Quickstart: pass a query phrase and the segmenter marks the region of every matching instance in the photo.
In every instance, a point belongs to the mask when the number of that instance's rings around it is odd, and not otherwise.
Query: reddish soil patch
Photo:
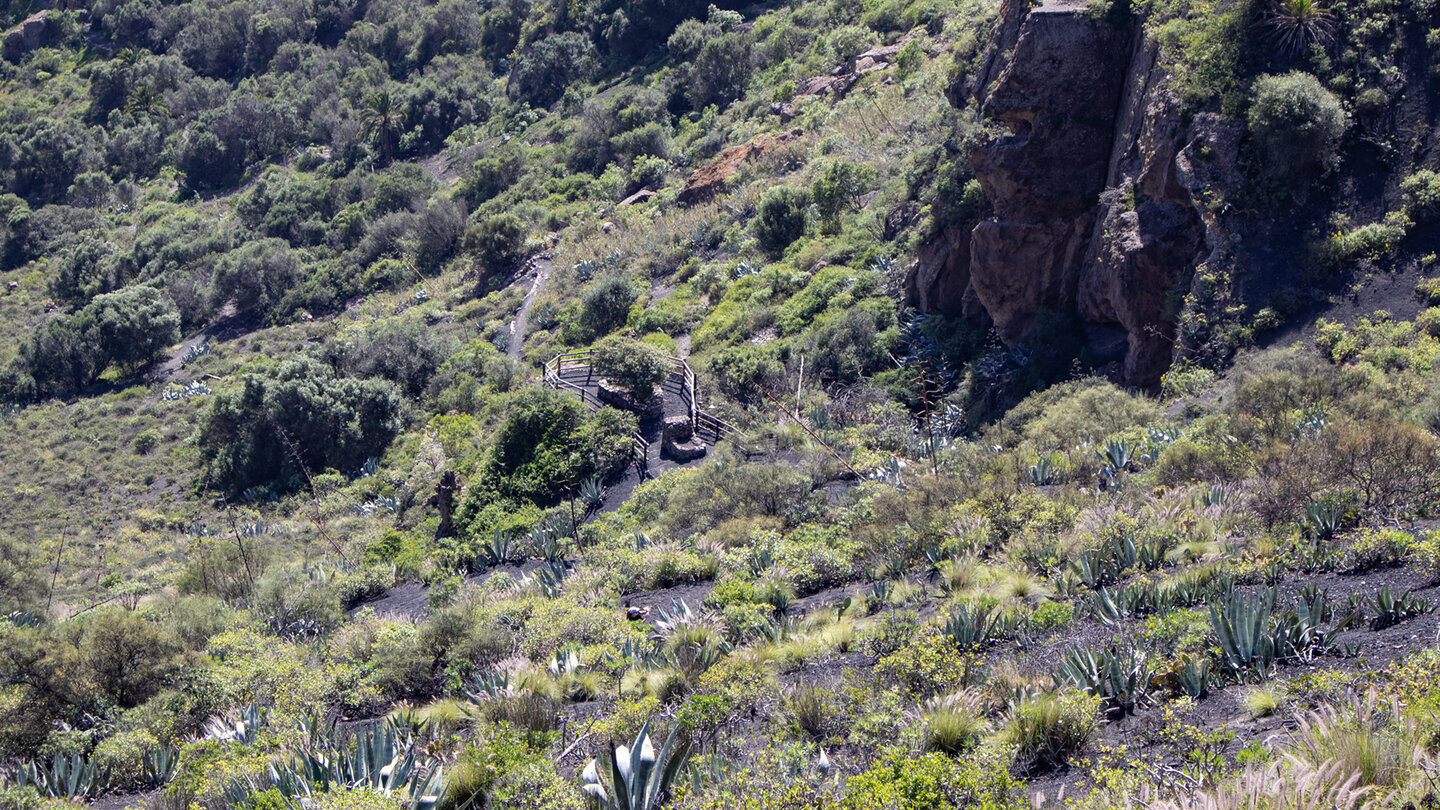
[[[800,137],[803,131],[797,128],[786,132],[763,134],[744,144],[725,149],[714,162],[695,170],[687,180],[685,187],[677,194],[677,200],[683,203],[693,203],[708,200],[718,193],[728,179],[734,176],[745,162],[761,157],[777,146]]]

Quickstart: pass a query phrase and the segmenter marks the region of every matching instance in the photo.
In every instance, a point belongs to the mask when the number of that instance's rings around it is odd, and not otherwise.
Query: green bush
[[[1264,174],[1272,180],[1302,182],[1320,175],[1333,165],[1342,138],[1348,126],[1347,118],[1338,98],[1322,86],[1316,76],[1300,71],[1286,74],[1261,76],[1254,85],[1254,101],[1248,115],[1249,129],[1259,150]]]
[[[486,507],[500,501],[543,501],[554,498],[595,474],[608,479],[630,463],[636,421],[635,416],[606,407],[590,415],[578,398],[570,394],[533,385],[511,395],[504,417],[478,475],[470,481],[470,490],[457,515],[458,524],[471,533],[480,528],[476,521]]]
[[[495,271],[507,269],[518,261],[524,248],[527,230],[522,221],[514,214],[509,212],[490,216],[469,228],[464,237],[463,246],[465,250],[476,253],[486,268]]]
[[[1106,437],[1130,427],[1145,424],[1159,417],[1159,405],[1148,398],[1127,392],[1107,382],[1090,379],[1053,386],[1030,396],[1004,417],[1002,426],[1020,431],[1021,435],[1039,447],[1067,450],[1083,442],[1097,443]]]
[[[157,430],[152,428],[139,432],[133,440],[132,444],[137,454],[144,455],[148,454],[156,448],[163,440],[163,435]]]
[[[784,186],[767,190],[759,202],[753,226],[755,235],[762,247],[775,254],[780,253],[793,242],[805,233],[808,211],[811,201],[811,193],[808,189]]]
[[[400,429],[408,408],[395,384],[379,379],[358,379],[337,374],[332,367],[306,355],[301,356],[242,375],[241,384],[216,394],[197,431],[197,442],[207,463],[206,476],[210,484],[236,493],[253,486],[268,485],[292,489],[304,483],[306,471],[319,473],[327,468],[355,471],[370,457],[378,457]]]
[[[1020,785],[1008,772],[1002,759],[1003,754],[995,749],[983,749],[958,761],[935,752],[912,757],[894,749],[886,753],[865,771],[848,778],[840,805],[848,810],[942,810],[968,808],[979,810],[1019,810],[1029,804],[1020,794]]]
[[[638,296],[636,289],[629,279],[622,275],[612,273],[597,279],[585,288],[580,297],[579,325],[581,332],[573,337],[577,342],[606,334],[625,323]]]
[[[1415,537],[1409,533],[1398,529],[1388,528],[1365,528],[1346,538],[1345,567],[1352,572],[1362,572],[1381,567],[1397,565],[1405,559],[1415,545]]]
[[[1051,695],[1045,695],[1022,703],[1015,708],[1000,735],[1002,741],[1014,747],[1014,765],[1021,772],[1036,773],[1063,766],[1088,746],[1095,733],[1099,699],[1075,691]]]
[[[1332,262],[1341,262],[1359,259],[1378,259],[1392,252],[1407,233],[1408,223],[1392,215],[1382,221],[1369,223],[1352,228],[1341,229],[1327,237],[1324,246],[1325,258]]]
[[[873,168],[844,161],[836,161],[829,164],[822,175],[813,182],[812,195],[823,224],[828,232],[839,232],[838,215],[856,205],[856,200],[872,180],[874,172]]]
[[[638,400],[648,400],[654,393],[654,389],[665,381],[671,371],[671,363],[658,348],[638,341],[612,336],[601,341],[594,347],[591,362],[595,371],[632,394]]]
[[[921,698],[953,691],[965,685],[972,676],[971,668],[975,663],[969,656],[958,653],[948,637],[933,627],[925,627],[905,645],[878,660],[874,670],[877,681],[896,684],[910,695]]]
[[[1400,189],[1404,198],[1405,212],[1409,217],[1417,220],[1440,213],[1440,173],[1423,168],[1406,177],[1400,184]]]

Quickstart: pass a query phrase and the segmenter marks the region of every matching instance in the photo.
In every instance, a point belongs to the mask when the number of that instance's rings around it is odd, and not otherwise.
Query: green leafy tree
[[[238,310],[268,313],[296,283],[300,273],[301,264],[299,256],[283,239],[266,238],[249,242],[225,254],[216,262],[211,290],[212,307],[217,307],[233,299]]]
[[[179,643],[168,631],[130,611],[110,610],[101,613],[88,620],[76,646],[81,664],[92,676],[99,693],[125,709],[136,706],[162,689],[168,675],[178,667]]]
[[[670,371],[670,362],[660,349],[639,341],[613,336],[600,341],[593,350],[592,365],[597,372],[628,391],[639,400],[649,399],[653,395],[655,387],[664,382]]]
[[[587,336],[604,335],[626,322],[630,308],[638,297],[633,285],[624,275],[608,274],[592,283],[582,292],[579,322]]]
[[[464,249],[478,254],[483,264],[490,270],[503,270],[518,261],[522,254],[527,230],[519,217],[512,213],[507,212],[488,217],[469,228],[464,238]]]
[[[95,297],[77,316],[82,330],[99,346],[104,364],[115,363],[127,374],[157,359],[165,349],[180,339],[180,316],[174,304],[163,291],[147,286],[132,286],[119,291]]]
[[[401,429],[407,410],[398,387],[386,380],[346,377],[311,356],[301,356],[243,375],[241,385],[216,394],[197,432],[199,448],[207,464],[207,479],[212,485],[235,492],[261,484],[293,489],[304,481],[304,472],[328,469],[355,470],[369,457],[378,456]]]
[[[595,474],[608,479],[629,464],[635,416],[606,407],[590,415],[576,396],[533,385],[514,393],[503,409],[506,415],[483,462],[480,474],[470,483],[470,493],[460,510],[456,521],[463,527],[469,526],[481,509],[494,502],[548,501]]]

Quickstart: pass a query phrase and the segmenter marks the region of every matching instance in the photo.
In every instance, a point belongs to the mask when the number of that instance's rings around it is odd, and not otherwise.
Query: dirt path
[[[529,315],[538,294],[549,277],[553,266],[551,258],[546,254],[535,258],[531,263],[535,276],[533,281],[523,300],[515,319],[510,326],[509,338],[507,342],[507,353],[518,360],[522,355],[524,339],[528,329]]]

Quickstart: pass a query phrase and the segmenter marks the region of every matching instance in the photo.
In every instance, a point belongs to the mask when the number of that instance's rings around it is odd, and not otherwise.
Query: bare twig
[[[342,562],[347,561],[343,551],[337,542],[327,531],[322,513],[318,489],[300,455],[297,446],[288,434],[272,417],[270,421],[287,450],[306,479],[312,495],[312,503],[315,513],[312,519],[320,535],[331,547]]]
[[[52,577],[47,595],[46,608],[46,613],[50,613],[55,587],[57,582],[66,538],[66,534],[62,531],[58,543],[55,563],[52,569]]]
[[[760,389],[762,393],[786,416],[792,419],[814,440],[827,450],[850,472],[860,479],[865,478],[832,447],[817,435],[796,416],[789,413],[784,404],[779,401],[767,391]]]

